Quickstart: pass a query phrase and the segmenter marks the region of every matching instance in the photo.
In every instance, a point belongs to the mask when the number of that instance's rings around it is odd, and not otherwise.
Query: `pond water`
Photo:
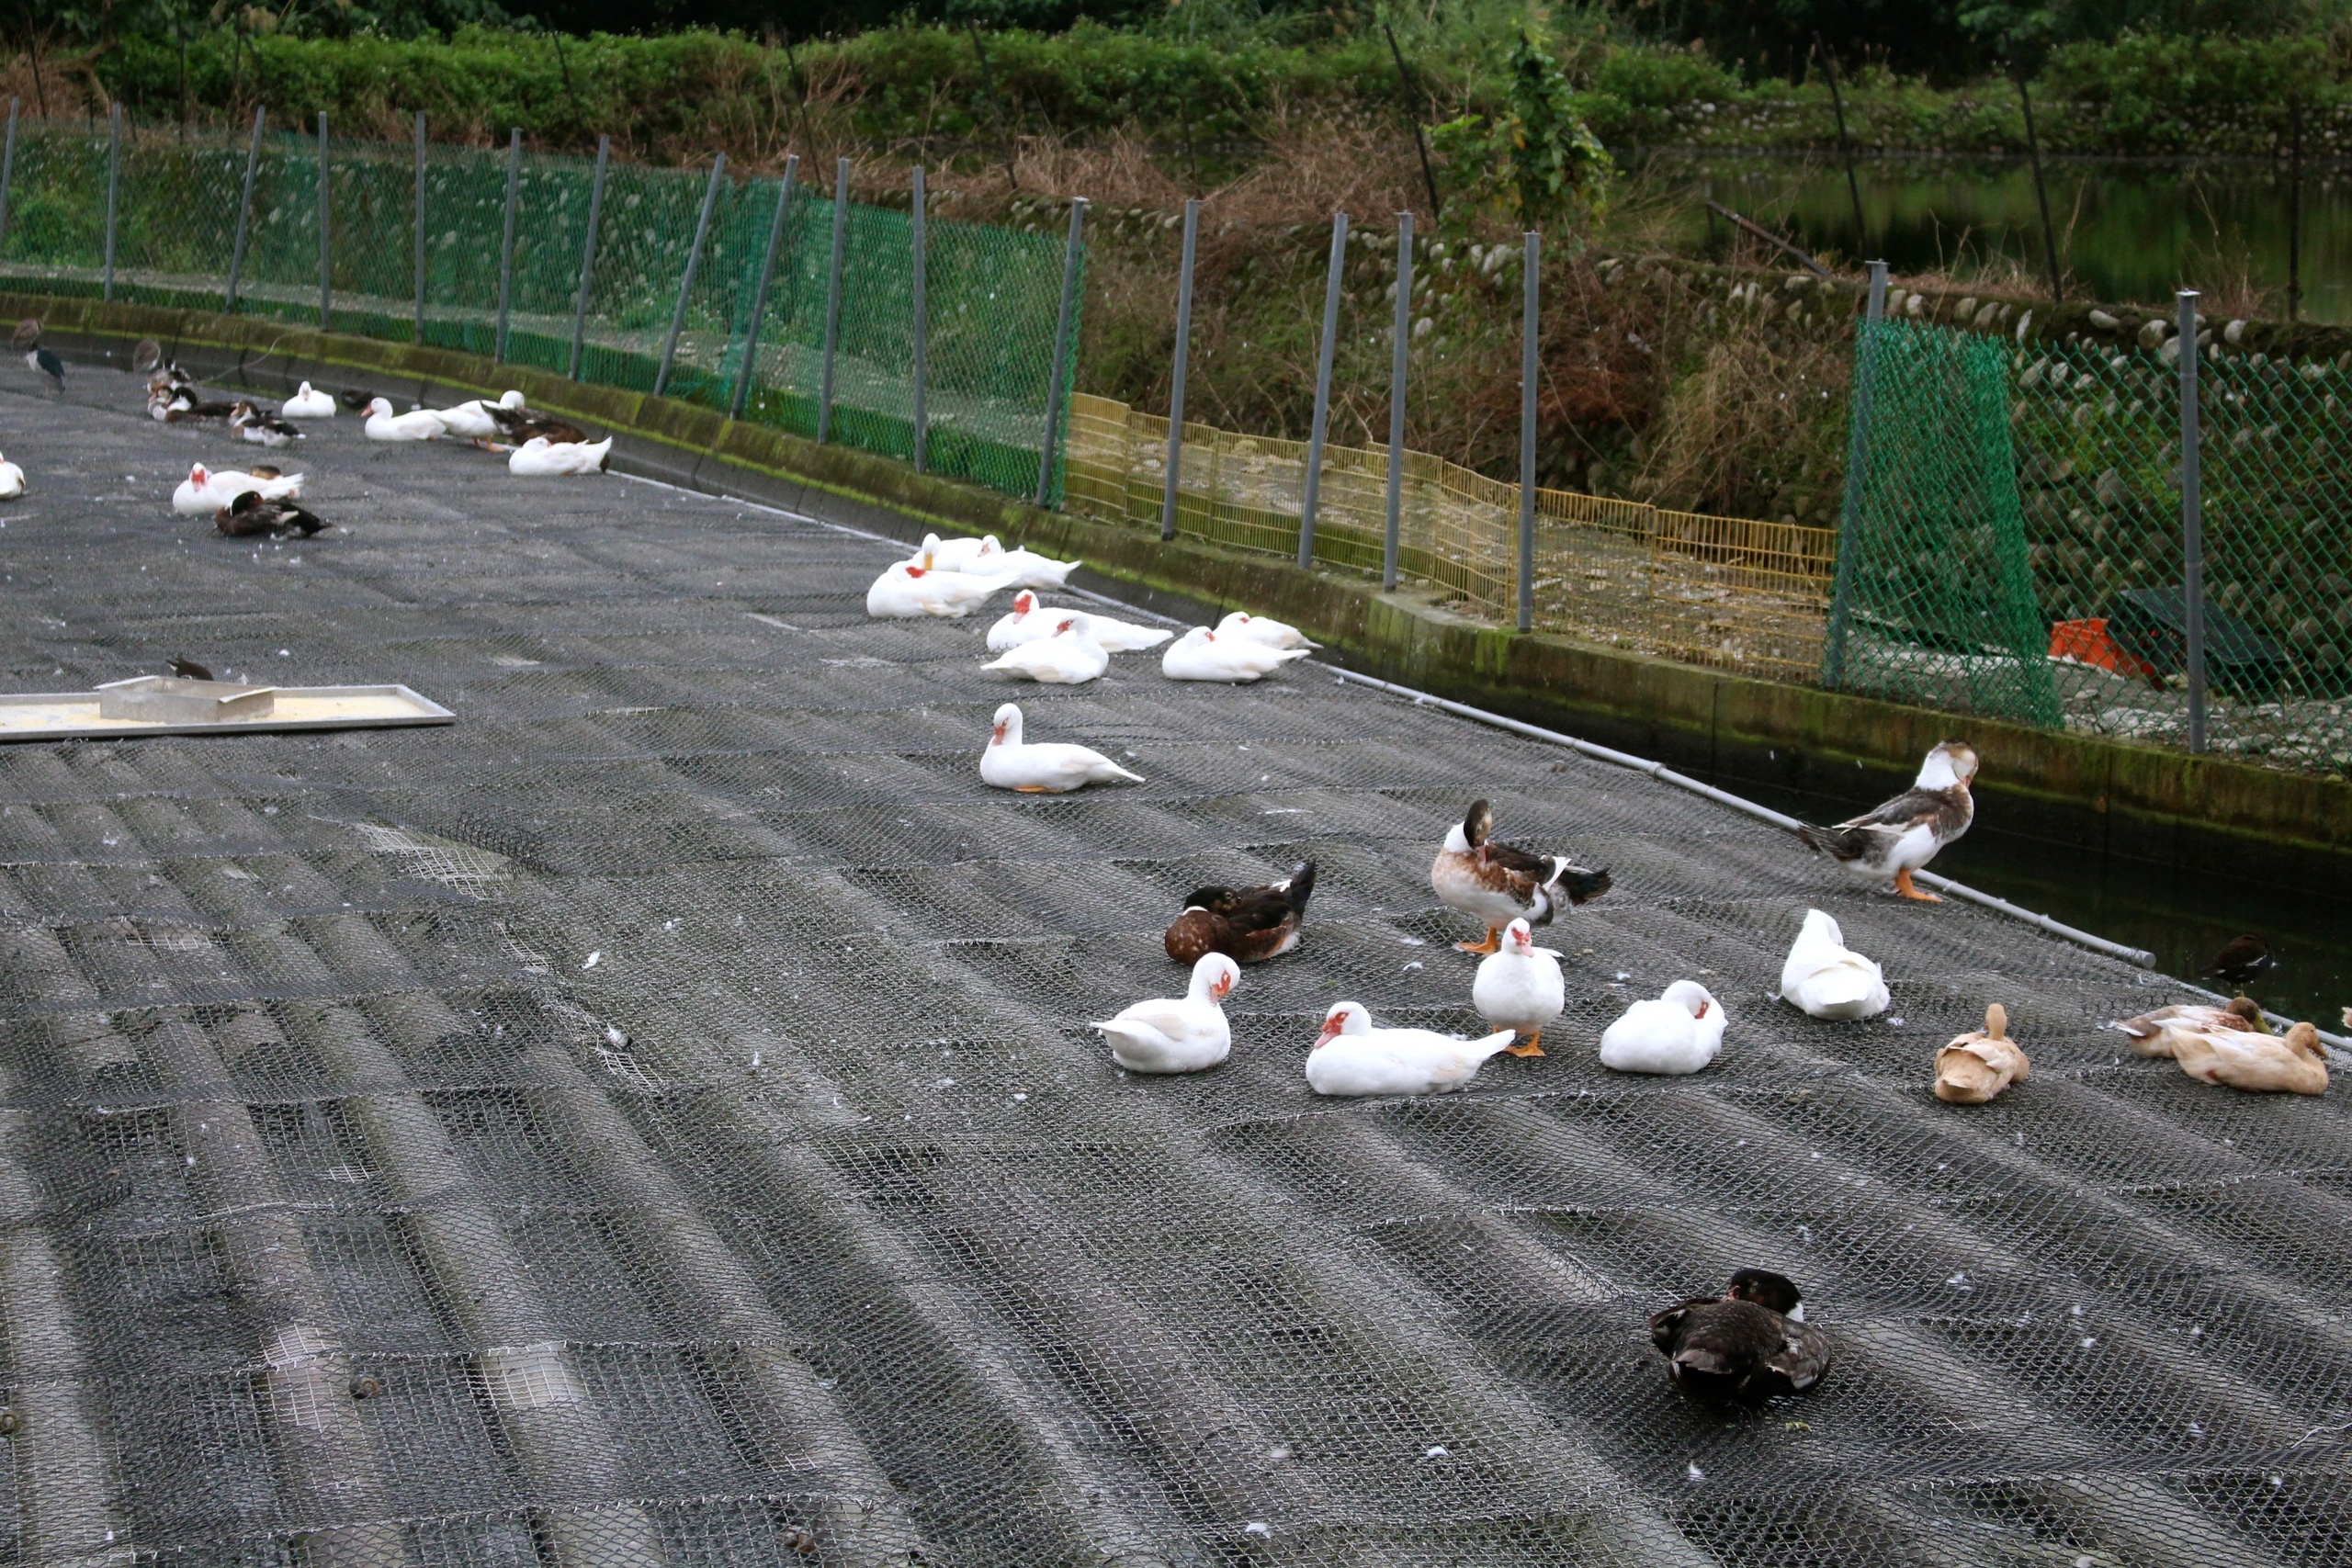
[[[1690,190],[1687,238],[1727,247],[1730,227],[1709,215],[1702,198],[1712,198],[1815,252],[1844,261],[1884,258],[1898,274],[1947,265],[1962,275],[2023,263],[2037,281],[2045,276],[2041,223],[2030,164],[2024,158],[1865,156],[1856,162],[1865,231],[1859,237],[1842,164],[1824,155],[1713,155],[1656,153],[1635,164],[1664,188]],[[2071,297],[2130,303],[2162,303],[2180,286],[2227,298],[2252,288],[2277,292],[2272,312],[2283,316],[2289,269],[2289,172],[2282,163],[2067,159],[2044,162],[2051,215]],[[2307,166],[2302,180],[2301,259],[2302,316],[2314,321],[2352,325],[2352,168]]]

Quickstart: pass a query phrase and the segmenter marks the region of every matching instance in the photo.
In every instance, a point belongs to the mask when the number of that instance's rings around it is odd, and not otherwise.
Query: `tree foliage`
[[[1522,230],[1598,208],[1604,202],[1614,164],[1573,106],[1571,85],[1552,52],[1522,28],[1510,54],[1504,107],[1495,115],[1468,114],[1430,129],[1431,143],[1474,206],[1493,210]]]

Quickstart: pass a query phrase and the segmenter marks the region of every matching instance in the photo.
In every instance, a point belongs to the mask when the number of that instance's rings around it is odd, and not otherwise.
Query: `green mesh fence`
[[[400,342],[423,342],[485,355],[498,354],[502,272],[507,276],[505,360],[560,373],[569,371],[594,191],[594,160],[525,153],[516,164],[514,244],[505,266],[508,152],[428,144],[423,160],[423,289],[417,265],[419,166],[413,144],[331,138],[325,150],[331,328]],[[219,310],[226,298],[251,138],[242,131],[123,130],[111,281],[107,276],[107,127],[37,121],[20,123],[0,243],[0,278],[39,291]],[[1076,355],[1049,387],[1065,263],[1059,236],[934,220],[927,226],[927,468],[1026,498],[1036,495],[1049,398],[1058,402],[1064,445]],[[727,410],[748,370],[745,418],[814,437],[820,423],[833,227],[831,197],[802,185],[786,219],[757,353],[746,366],[752,310],[782,182],[728,174],[720,181],[685,304],[666,393]],[[650,392],[674,318],[708,183],[708,172],[613,164],[607,165],[578,373],[585,380]],[[846,229],[829,440],[905,459],[914,455],[912,224],[908,212],[851,203]],[[260,141],[236,309],[307,324],[319,322],[321,152],[316,133],[281,130]],[[1046,496],[1059,504],[1065,459],[1057,448]]]
[[[1889,321],[1865,330],[1858,351],[1857,385],[1869,399],[1868,419],[1858,422],[1824,667],[1825,683],[1939,707],[2049,726],[2059,720],[2012,462],[2007,358],[1996,339]]]
[[[1849,462],[1848,519],[1839,556],[1841,617],[1833,611],[1825,682],[1933,705],[2176,746],[2190,743],[2178,338],[2164,316],[2128,316],[2108,332],[2024,343],[1894,320],[1865,331],[1857,376],[1868,379],[1869,415]],[[2352,770],[2352,534],[2346,424],[2352,377],[2343,366],[2233,350],[2227,329],[2204,325],[2199,355],[2204,658],[2208,750],[2335,773]]]

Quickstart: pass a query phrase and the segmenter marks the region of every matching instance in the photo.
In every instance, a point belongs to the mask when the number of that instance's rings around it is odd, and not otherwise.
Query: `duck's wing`
[[[1832,1353],[1827,1336],[1807,1324],[1784,1319],[1781,1347],[1765,1359],[1764,1370],[1778,1386],[1772,1392],[1808,1393],[1819,1382],[1830,1367]]]
[[[1646,1323],[1654,1347],[1671,1357],[1677,1348],[1693,1310],[1716,1304],[1720,1298],[1691,1298],[1651,1314]]]

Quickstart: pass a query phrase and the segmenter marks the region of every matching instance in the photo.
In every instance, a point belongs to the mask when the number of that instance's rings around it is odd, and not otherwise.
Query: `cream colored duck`
[[[487,439],[498,435],[503,428],[488,411],[490,404],[477,398],[446,409],[433,411],[449,434],[469,439]],[[525,395],[520,389],[510,389],[496,400],[495,406],[508,411],[519,411],[525,407]]]
[[[378,396],[366,405],[364,433],[368,439],[381,442],[413,442],[438,438],[447,433],[447,427],[435,411],[418,409],[404,414],[396,413],[389,400]]]
[[[1622,1072],[1663,1075],[1688,1075],[1703,1069],[1719,1056],[1728,1017],[1722,1005],[1703,986],[1683,979],[1669,985],[1658,998],[1634,1001],[1603,1033],[1599,1057],[1604,1066]]]
[[[1109,655],[1093,637],[1090,615],[1069,611],[1059,615],[1054,636],[1016,645],[982,668],[1007,671],[1047,684],[1080,684],[1096,679],[1109,668]]]
[[[1306,1063],[1306,1076],[1315,1093],[1329,1096],[1442,1093],[1458,1089],[1469,1081],[1487,1059],[1511,1047],[1517,1032],[1506,1029],[1478,1040],[1464,1040],[1420,1029],[1374,1027],[1368,1011],[1359,1003],[1344,1000],[1331,1008]]]
[[[1238,982],[1240,969],[1233,958],[1214,952],[1200,958],[1193,966],[1186,997],[1147,1000],[1131,1005],[1109,1020],[1090,1025],[1102,1032],[1118,1065],[1131,1071],[1161,1074],[1198,1072],[1224,1062],[1230,1053],[1230,1029],[1220,1004]]]
[[[2252,1092],[2290,1092],[2307,1095],[2324,1094],[2328,1085],[2327,1061],[2314,1025],[2305,1021],[2292,1024],[2284,1038],[2263,1032],[2220,1030],[2199,1032],[2185,1038],[2174,1054],[2182,1071],[2201,1081]]]
[[[23,469],[15,463],[0,457],[0,500],[11,500],[24,496],[26,490],[26,479]]]
[[[1016,593],[1012,609],[992,626],[986,639],[990,652],[1001,652],[1021,644],[1052,636],[1058,626],[1058,616],[1071,612],[1045,605],[1033,590],[1024,589]],[[1138,651],[1152,649],[1174,635],[1170,629],[1143,626],[1089,611],[1094,640],[1108,652]]]
[[[517,477],[543,477],[583,474],[605,471],[613,444],[612,436],[597,443],[552,443],[543,436],[535,436],[511,452],[508,460],[509,473]]]
[[[2005,1008],[1997,1002],[1987,1006],[1984,1030],[1956,1036],[1936,1055],[1934,1093],[1940,1100],[1952,1103],[1979,1104],[1991,1100],[2012,1083],[2027,1079],[2030,1064],[2024,1051],[2007,1034],[2007,1020]]]
[[[1557,950],[1535,946],[1529,923],[1521,918],[1509,923],[1498,949],[1482,960],[1475,976],[1472,1005],[1491,1026],[1527,1033],[1527,1042],[1509,1047],[1512,1055],[1525,1057],[1544,1055],[1540,1042],[1542,1031],[1565,1010],[1565,987]]]
[[[1306,637],[1295,628],[1283,622],[1235,610],[1225,615],[1215,629],[1220,637],[1249,638],[1280,649],[1316,649],[1321,646]]]
[[[1250,638],[1222,637],[1206,627],[1195,626],[1170,645],[1162,657],[1162,674],[1171,680],[1232,682],[1252,682],[1283,663],[1308,657],[1308,649],[1279,649]]]
[[[1810,1016],[1828,1020],[1857,1020],[1874,1016],[1888,1008],[1891,998],[1880,964],[1845,947],[1838,921],[1821,910],[1809,908],[1783,967],[1781,995]]]
[[[1061,793],[1091,784],[1121,780],[1141,783],[1143,779],[1087,747],[1063,743],[1025,743],[1022,711],[1017,705],[1006,703],[995,712],[991,740],[984,750],[978,766],[982,781],[990,786],[1027,793]]]
[[[911,618],[921,616],[962,617],[1009,584],[1009,580],[934,570],[902,561],[892,564],[870,586],[866,601],[866,614],[875,618]]]
[[[2177,1057],[2181,1044],[2204,1033],[2245,1032],[2267,1033],[2258,1005],[2241,996],[2223,1008],[2199,1004],[2178,1004],[2111,1023],[2108,1026],[2126,1034],[2135,1054],[2149,1057]]]
[[[272,472],[258,475],[237,470],[211,470],[201,463],[192,464],[188,478],[175,490],[172,508],[176,514],[187,516],[209,516],[232,503],[241,493],[254,491],[272,501],[300,498],[304,475],[281,476]]]
[[[280,405],[280,417],[287,419],[324,419],[335,417],[337,405],[332,395],[314,389],[311,382],[304,380],[300,383],[298,392]]]

